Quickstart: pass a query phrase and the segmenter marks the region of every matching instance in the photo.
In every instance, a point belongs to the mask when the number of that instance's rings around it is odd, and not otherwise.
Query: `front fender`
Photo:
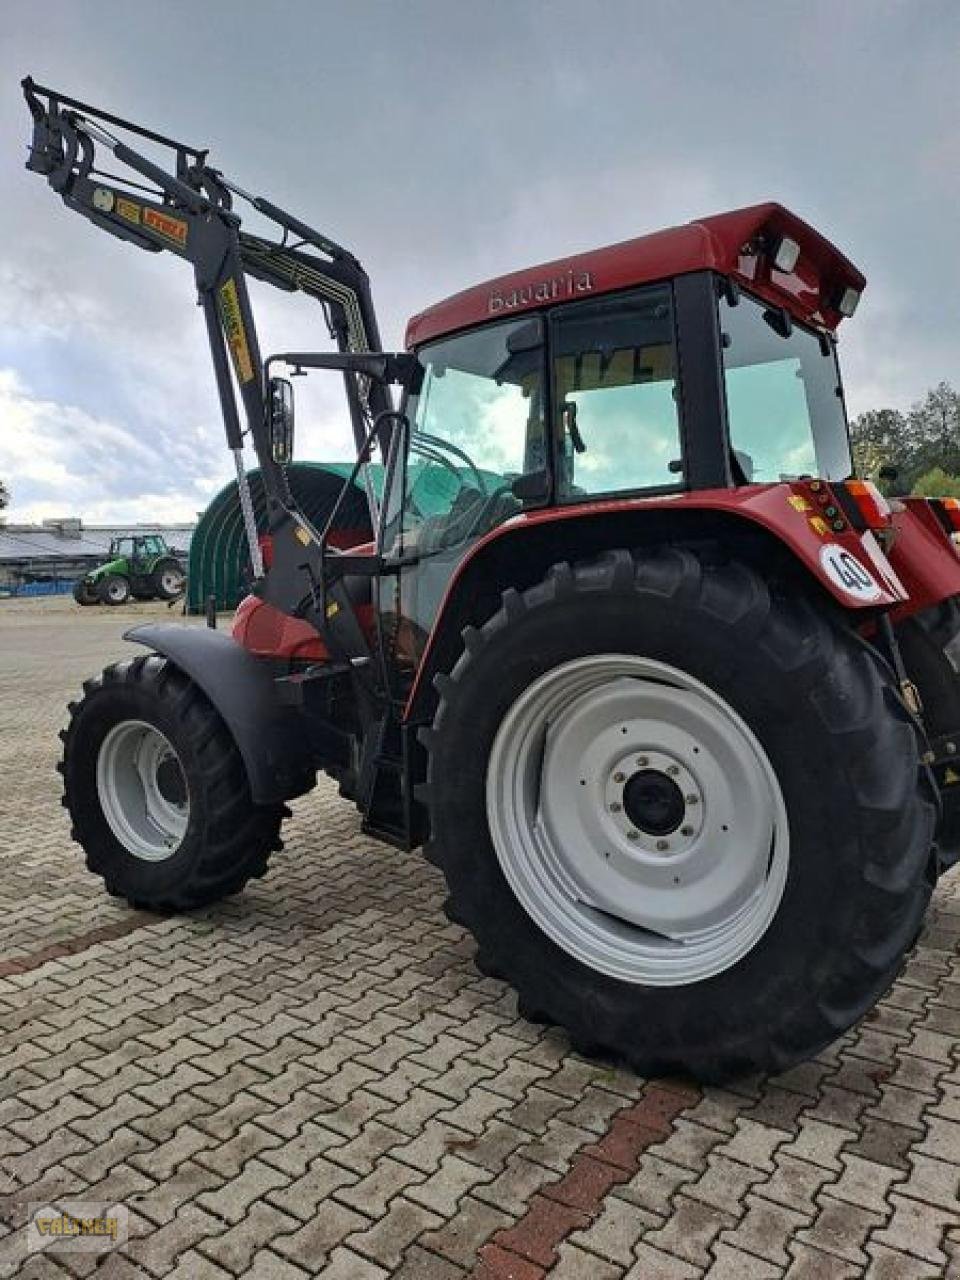
[[[303,794],[315,785],[316,775],[306,743],[308,739],[295,708],[282,706],[278,700],[271,665],[252,656],[228,634],[205,627],[170,624],[145,624],[127,631],[123,638],[152,649],[169,660],[197,684],[223,719],[238,746],[247,774],[252,798],[256,804],[272,804]]]

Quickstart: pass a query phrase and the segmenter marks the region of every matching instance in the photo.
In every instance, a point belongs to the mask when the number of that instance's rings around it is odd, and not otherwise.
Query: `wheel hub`
[[[683,794],[674,779],[661,771],[647,768],[638,770],[625,783],[623,793],[623,810],[628,820],[640,831],[646,834],[662,837],[675,832],[684,820],[686,813],[686,805]]]
[[[146,721],[128,720],[114,725],[104,738],[98,753],[96,774],[98,798],[104,817],[114,836],[131,855],[144,861],[163,862],[177,851],[186,833],[190,815],[189,792],[181,763],[171,743],[160,729]]]
[[[600,654],[564,663],[529,686],[503,719],[490,755],[487,776],[487,814],[492,840],[505,875],[525,910],[559,945],[598,971],[645,985],[675,985],[699,981],[733,965],[757,943],[778,909],[789,857],[786,812],[773,768],[749,727],[718,694],[676,667],[632,655]]]

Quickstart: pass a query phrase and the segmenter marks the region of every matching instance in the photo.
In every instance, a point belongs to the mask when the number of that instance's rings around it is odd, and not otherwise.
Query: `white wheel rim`
[[[625,981],[650,986],[675,986],[700,982],[735,965],[755,947],[777,913],[790,865],[787,813],[776,775],[759,741],[741,717],[719,695],[688,674],[664,663],[633,655],[601,654],[574,660],[547,672],[524,691],[503,719],[488,759],[486,791],[488,826],[502,871],[524,910],[557,945],[593,969]]]
[[[152,862],[164,861],[176,853],[186,832],[189,820],[189,795],[182,765],[171,743],[159,729],[145,721],[129,720],[117,724],[108,732],[99,749],[96,780],[100,805],[112,833],[128,852],[142,860]]]
[[[161,577],[161,581],[164,591],[171,594],[175,593],[181,589],[182,576],[176,570],[165,570]]]
[[[112,600],[119,601],[125,599],[127,592],[126,586],[121,582],[114,582],[108,585],[108,594]]]

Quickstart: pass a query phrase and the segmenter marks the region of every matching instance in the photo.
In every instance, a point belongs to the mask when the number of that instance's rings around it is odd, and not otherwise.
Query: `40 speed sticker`
[[[820,561],[822,569],[831,582],[852,598],[865,603],[873,602],[881,598],[883,590],[871,573],[851,552],[837,543],[824,545],[820,550]]]

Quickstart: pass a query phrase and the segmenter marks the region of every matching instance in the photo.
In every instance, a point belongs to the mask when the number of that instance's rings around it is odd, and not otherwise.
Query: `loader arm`
[[[333,652],[372,669],[370,649],[337,573],[326,568],[321,537],[295,505],[284,469],[273,458],[268,426],[264,369],[247,283],[247,275],[288,292],[301,292],[321,303],[330,334],[342,353],[379,351],[380,341],[367,275],[353,254],[266,198],[249,193],[207,163],[207,150],[172,139],[26,79],[21,83],[34,123],[27,168],[44,176],[67,207],[118,238],[152,252],[167,251],[191,264],[206,325],[227,441],[234,457],[256,593],[286,613],[307,618],[329,638]],[[387,458],[393,419],[391,398],[384,381],[346,370],[343,374],[357,452],[369,445],[371,430]],[[254,446],[264,486],[274,557],[274,569],[265,576],[251,497],[241,455],[245,436]],[[242,200],[281,230],[276,240],[242,231],[234,199]],[[118,135],[142,139],[163,156],[163,164],[141,153]],[[121,174],[99,168],[98,154],[105,149]],[[331,594],[340,608],[319,610],[317,600]],[[366,485],[374,528],[378,517],[372,485]]]

